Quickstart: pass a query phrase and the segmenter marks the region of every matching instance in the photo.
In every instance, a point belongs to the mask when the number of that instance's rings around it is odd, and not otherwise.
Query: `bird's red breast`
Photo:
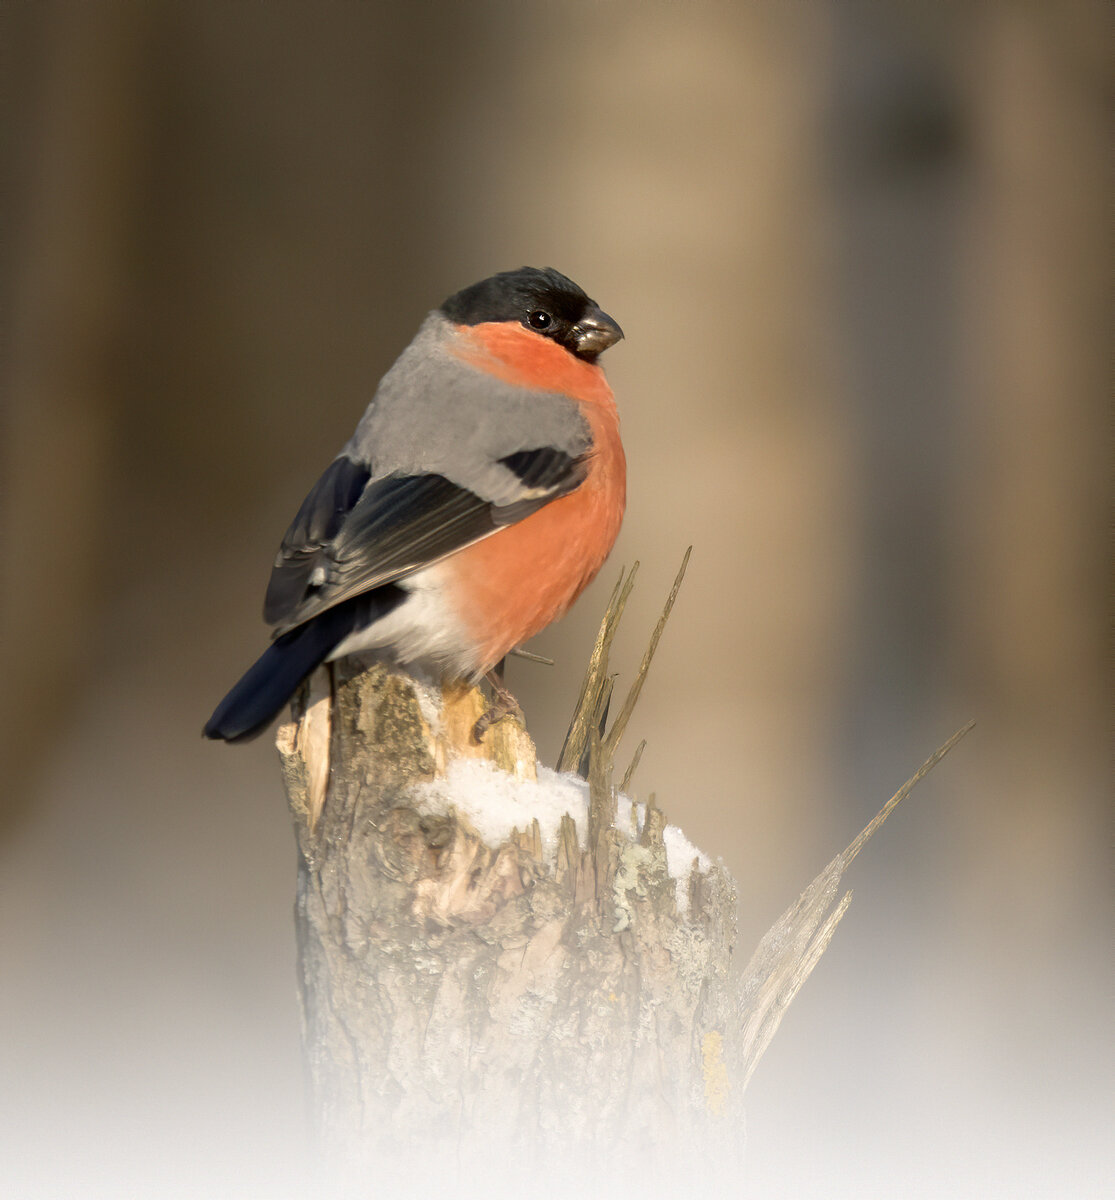
[[[592,434],[593,444],[585,480],[575,491],[548,504],[524,520],[462,550],[445,561],[454,606],[477,645],[479,672],[491,668],[508,653],[564,614],[601,567],[618,534],[626,503],[626,466],[614,397],[601,368],[574,356],[558,344],[519,325],[495,322],[458,327],[453,353],[472,366],[531,391],[560,392],[576,400]]]

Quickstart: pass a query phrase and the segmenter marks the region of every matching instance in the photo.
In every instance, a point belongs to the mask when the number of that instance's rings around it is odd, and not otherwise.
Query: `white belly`
[[[460,677],[469,677],[475,674],[478,664],[477,649],[451,607],[446,603],[444,589],[445,573],[440,564],[419,571],[399,583],[410,595],[387,615],[364,629],[355,631],[340,642],[328,656],[330,661],[351,654],[372,651],[384,652],[401,664],[418,663],[428,668]]]

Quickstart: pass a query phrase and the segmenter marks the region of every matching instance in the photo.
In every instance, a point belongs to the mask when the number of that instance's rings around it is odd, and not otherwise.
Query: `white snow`
[[[526,832],[535,818],[539,822],[544,856],[551,862],[556,856],[558,833],[562,816],[567,813],[573,817],[579,838],[583,841],[587,827],[588,784],[577,776],[557,773],[539,765],[537,781],[518,781],[486,760],[459,758],[450,763],[445,776],[419,786],[411,793],[419,812],[444,814],[451,805],[475,828],[487,845],[494,847],[505,841],[514,828]]]
[[[526,832],[534,819],[539,823],[544,857],[551,862],[555,859],[561,818],[567,813],[574,819],[579,840],[584,843],[587,827],[589,796],[588,783],[573,774],[561,774],[539,765],[537,781],[518,781],[486,760],[459,758],[450,763],[445,776],[416,787],[411,794],[417,810],[425,814],[446,813],[451,806],[470,823],[487,845],[494,847],[506,840],[514,828]],[[702,873],[710,870],[711,860],[691,843],[679,827],[668,825],[663,834],[669,875],[676,881],[678,912],[684,914],[688,908],[688,879],[695,858]],[[632,841],[637,839],[645,823],[646,806],[620,794],[617,798],[616,828]]]
[[[697,860],[698,870],[703,874],[711,868],[711,860],[688,840],[683,831],[677,826],[667,825],[664,830],[663,837],[666,850],[668,871],[671,877],[676,880],[676,891],[678,912],[682,915],[686,915],[689,907],[688,881],[694,861]]]

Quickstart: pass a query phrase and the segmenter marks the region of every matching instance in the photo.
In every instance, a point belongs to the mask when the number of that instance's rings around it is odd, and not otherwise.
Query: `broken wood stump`
[[[607,784],[608,819],[593,812],[590,784],[537,767],[531,739],[511,717],[496,724],[479,747],[470,734],[485,702],[477,689],[424,684],[380,664],[364,671],[333,667],[332,687],[279,732],[279,749],[300,853],[296,915],[304,1036],[317,1132],[330,1159],[355,1162],[416,1145],[436,1154],[451,1146],[499,1143],[532,1155],[620,1140],[652,1147],[664,1133],[723,1118],[729,1099],[718,1045],[736,1003],[729,973],[735,928],[735,891],[727,872],[685,847],[689,862],[669,861],[665,818],[657,808],[617,799]]]

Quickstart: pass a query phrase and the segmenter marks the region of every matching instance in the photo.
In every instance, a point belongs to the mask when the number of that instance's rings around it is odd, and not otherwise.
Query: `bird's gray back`
[[[464,361],[452,351],[455,327],[437,312],[429,314],[412,342],[382,379],[374,397],[342,453],[370,465],[373,478],[389,474],[438,474],[498,504],[511,502],[521,492],[521,483],[499,460],[522,450],[551,446],[576,459],[591,449],[591,433],[574,400],[560,393],[526,389],[505,382]]]

